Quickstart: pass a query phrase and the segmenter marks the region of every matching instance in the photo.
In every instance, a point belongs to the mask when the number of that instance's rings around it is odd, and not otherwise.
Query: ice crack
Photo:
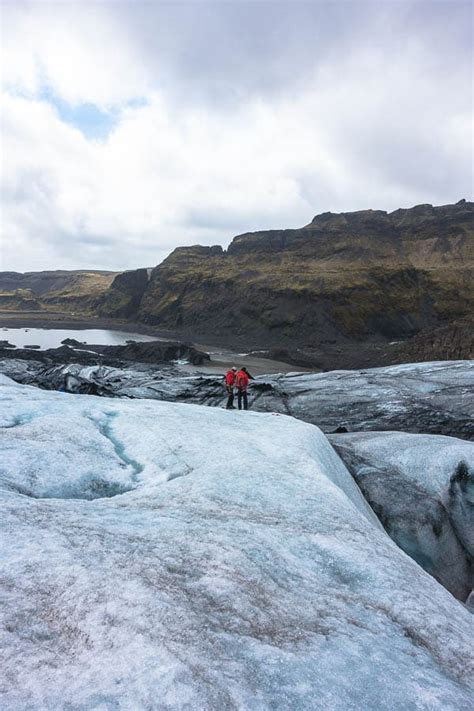
[[[117,439],[112,430],[112,424],[118,413],[113,412],[104,413],[105,417],[101,422],[90,418],[97,427],[102,436],[106,438],[112,445],[115,453],[117,456],[126,466],[131,467],[133,474],[132,478],[135,484],[136,483],[140,474],[143,472],[144,466],[134,459],[127,455],[123,443]]]

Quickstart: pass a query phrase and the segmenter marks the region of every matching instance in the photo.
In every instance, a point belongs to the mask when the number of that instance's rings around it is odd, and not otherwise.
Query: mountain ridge
[[[254,348],[321,349],[347,344],[368,344],[410,339],[426,331],[431,338],[434,330],[470,320],[474,309],[474,203],[462,199],[455,204],[438,206],[423,204],[391,211],[369,210],[341,213],[320,213],[302,228],[248,232],[235,236],[225,251],[220,245],[208,246],[195,245],[178,247],[162,262],[152,269],[143,268],[117,273],[78,269],[71,283],[53,291],[31,294],[37,309],[61,308],[67,312],[78,311],[85,315],[122,319],[203,342],[226,342]],[[15,296],[0,293],[0,309],[3,300],[10,300],[7,308],[15,310]],[[0,292],[4,289],[6,273],[0,273]]]
[[[313,345],[326,341],[404,338],[412,336],[425,327],[467,316],[474,301],[472,285],[472,266],[474,262],[474,203],[461,201],[453,205],[434,207],[426,205],[392,213],[364,211],[316,216],[310,224],[300,229],[254,232],[236,236],[226,251],[219,247],[183,247],[175,249],[152,273],[141,300],[137,315],[140,321],[168,328],[189,328],[201,333],[221,333],[230,327],[238,334],[246,332],[261,343],[295,343]],[[464,288],[463,298],[459,296],[459,286]]]

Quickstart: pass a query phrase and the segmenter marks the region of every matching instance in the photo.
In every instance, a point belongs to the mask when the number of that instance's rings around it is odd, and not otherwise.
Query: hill
[[[69,313],[77,311],[84,314],[93,313],[99,297],[110,287],[117,273],[113,272],[94,270],[57,270],[53,271],[28,272],[24,273],[12,272],[0,272],[0,310],[13,311],[23,311],[60,310]]]

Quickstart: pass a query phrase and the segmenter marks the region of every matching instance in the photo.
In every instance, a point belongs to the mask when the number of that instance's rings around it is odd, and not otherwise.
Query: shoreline
[[[0,310],[0,329],[5,327],[16,328],[31,328],[52,329],[63,328],[67,330],[83,330],[94,329],[111,330],[129,333],[133,331],[138,334],[152,336],[158,339],[174,340],[195,345],[199,342],[202,336],[194,336],[175,330],[160,329],[155,326],[133,321],[100,317],[91,315],[77,314],[77,315],[64,312],[39,312],[35,311],[21,312],[4,311]],[[212,343],[207,345],[211,349],[234,350],[258,350],[259,346],[244,347],[221,338],[213,338]],[[207,337],[203,337],[205,342]]]
[[[264,358],[252,353],[252,348],[234,348],[228,343],[201,343],[189,338],[185,338],[177,332],[160,330],[155,327],[135,322],[72,314],[61,312],[24,312],[20,314],[16,312],[0,311],[0,328],[35,328],[47,330],[63,329],[68,330],[88,330],[92,329],[107,330],[151,336],[161,340],[177,341],[187,344],[191,344],[196,348],[209,354],[211,362],[197,366],[182,366],[193,372],[218,373],[235,365],[239,367],[244,365],[257,375],[268,375],[280,372],[284,373],[293,372],[322,372],[318,368],[311,369],[299,366],[282,361]]]
[[[86,330],[91,329],[112,330],[126,332],[134,331],[135,333],[160,337],[168,337],[171,341],[176,335],[169,331],[162,331],[158,332],[156,328],[135,322],[91,316],[78,315],[61,312],[21,312],[0,311],[0,328],[39,328],[47,330],[62,328],[66,330]]]
[[[472,335],[472,320],[465,319],[428,331],[423,331],[409,339],[394,341],[339,343],[300,347],[296,343],[291,347],[278,347],[245,339],[241,334],[235,339],[230,328],[228,338],[220,335],[192,333],[181,330],[165,330],[152,325],[127,320],[55,311],[28,311],[20,312],[0,310],[0,328],[26,328],[76,330],[98,329],[109,330],[139,336],[147,336],[154,340],[165,340],[193,346],[209,355],[212,363],[206,367],[212,370],[244,365],[258,374],[268,374],[278,372],[310,372],[317,373],[335,370],[357,370],[419,362],[466,360],[474,358],[474,339]]]

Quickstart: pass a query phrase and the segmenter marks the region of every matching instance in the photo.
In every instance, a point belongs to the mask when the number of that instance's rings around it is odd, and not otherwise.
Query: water
[[[82,343],[102,345],[121,345],[125,344],[127,340],[143,341],[164,340],[147,335],[109,330],[95,329],[85,329],[81,330],[69,329],[14,328],[0,328],[0,340],[7,340],[18,347],[24,347],[27,345],[39,345],[41,349],[56,348],[61,346],[61,341],[67,338],[75,339]]]
[[[167,339],[129,332],[99,329],[47,329],[22,327],[18,328],[0,327],[0,340],[6,340],[20,348],[29,345],[39,345],[41,350],[60,347],[61,341],[67,338],[74,339],[81,343],[101,345],[123,345],[128,340],[146,342],[155,340],[166,341]],[[259,351],[250,354],[238,353],[224,349],[215,350],[209,346],[197,345],[199,349],[210,353],[211,361],[198,367],[178,362],[179,368],[191,372],[202,371],[214,374],[221,374],[230,367],[234,365],[238,367],[244,365],[248,367],[253,375],[281,372],[306,371],[307,369],[258,357]]]

